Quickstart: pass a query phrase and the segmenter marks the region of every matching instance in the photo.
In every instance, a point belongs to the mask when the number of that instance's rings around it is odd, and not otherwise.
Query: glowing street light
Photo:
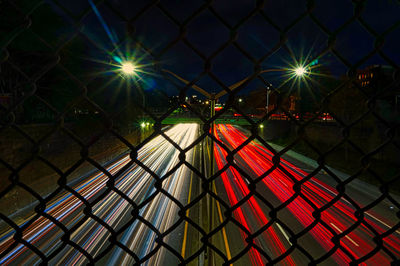
[[[143,122],[140,124],[141,128],[145,128],[146,127],[146,123],[144,122]]]
[[[240,98],[238,100],[239,103],[243,102],[243,100],[244,99]]]
[[[294,69],[294,71],[295,75],[299,77],[300,77],[304,76],[307,72],[306,68],[301,66]]]
[[[121,64],[121,70],[124,74],[131,75],[135,73],[136,71],[136,67],[132,62],[126,61]]]

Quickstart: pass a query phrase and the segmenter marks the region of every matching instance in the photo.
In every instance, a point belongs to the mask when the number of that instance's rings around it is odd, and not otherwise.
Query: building
[[[376,97],[377,106],[385,112],[392,111],[400,111],[400,87],[398,83],[394,82],[394,78],[395,69],[389,66],[381,65],[373,65],[363,69],[357,71],[357,81],[358,85],[362,91],[368,95],[368,98],[372,97]]]
[[[267,111],[272,113],[273,109],[275,114],[283,114],[283,109],[287,112],[294,113],[296,110],[296,102],[298,97],[294,94],[288,95],[284,94],[280,96],[280,105],[278,108],[278,100],[279,96],[277,92],[273,90],[265,88],[260,88],[250,92],[245,102],[250,103],[253,110],[256,114],[265,115]]]

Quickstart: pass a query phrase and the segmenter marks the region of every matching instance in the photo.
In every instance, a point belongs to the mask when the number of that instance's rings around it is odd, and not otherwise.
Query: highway
[[[29,247],[14,240],[14,231],[10,230],[0,235],[0,265],[39,264],[42,257],[50,257],[50,264],[82,265],[90,262],[111,265],[130,265],[140,261],[145,265],[176,265],[180,263],[179,254],[192,265],[203,265],[210,261],[217,266],[228,260],[236,261],[232,265],[264,265],[269,262],[285,265],[305,265],[319,258],[323,265],[344,265],[365,255],[377,247],[373,237],[387,231],[400,221],[381,204],[365,212],[359,220],[354,212],[375,200],[371,195],[354,191],[346,186],[346,197],[337,197],[336,182],[325,173],[318,172],[311,178],[306,177],[312,170],[302,163],[284,155],[274,168],[272,152],[256,141],[249,142],[230,159],[226,150],[234,150],[248,140],[248,132],[237,126],[220,124],[215,126],[214,135],[223,145],[215,144],[212,149],[210,138],[206,138],[197,145],[185,152],[185,161],[210,178],[211,167],[217,175],[209,187],[213,196],[202,190],[204,179],[186,166],[181,164],[182,153],[163,136],[156,137],[139,150],[137,157],[140,162],[149,168],[149,172],[134,162],[126,155],[111,163],[106,168],[113,176],[112,180],[103,172],[98,172],[67,190],[60,190],[56,198],[46,205],[45,213],[57,220],[57,224],[42,216],[32,217],[23,224],[23,239]],[[386,265],[400,256],[400,230],[395,230],[384,239],[382,249],[368,259],[365,265]],[[198,137],[200,129],[199,124],[178,124],[165,131],[166,135],[182,149],[188,148]],[[203,245],[202,234],[209,232],[221,226],[209,240],[212,246],[207,248]],[[178,204],[191,206],[183,212],[190,220],[181,219]],[[345,235],[339,235],[352,226],[351,232]],[[305,180],[300,187],[293,186],[301,180]],[[336,242],[331,237],[340,236]],[[92,257],[101,257],[94,261]],[[234,165],[227,165],[228,160]]]
[[[326,177],[318,173],[302,185],[297,191],[302,192],[297,195],[292,187],[295,183],[307,177],[308,173],[281,157],[278,168],[273,168],[272,158],[273,154],[261,144],[252,141],[237,152],[233,159],[236,167],[226,167],[227,151],[219,145],[214,145],[214,152],[218,170],[224,169],[221,175],[221,179],[215,182],[220,196],[235,209],[232,216],[237,221],[235,225],[227,224],[228,242],[231,246],[230,251],[232,257],[239,253],[249,241],[249,234],[255,234],[251,247],[247,253],[247,258],[241,257],[238,265],[249,262],[253,265],[263,265],[268,262],[275,262],[279,260],[282,253],[289,255],[279,263],[286,265],[300,265],[307,264],[311,261],[310,255],[315,259],[322,258],[324,264],[347,264],[352,260],[359,259],[377,247],[373,240],[374,236],[386,232],[399,221],[394,217],[384,216],[380,206],[365,212],[361,223],[357,223],[357,219],[355,215],[356,206],[365,207],[359,202],[371,202],[370,196],[366,194],[358,194],[357,198],[339,197],[335,187],[325,182]],[[381,250],[367,260],[367,265],[387,265],[395,259],[400,257],[400,229],[384,238],[384,247],[385,251]],[[233,150],[247,140],[246,134],[238,127],[230,125],[216,125],[214,134],[229,150]],[[340,248],[336,249],[331,237],[340,233],[357,224],[350,233],[340,237]],[[256,180],[255,193],[250,194],[250,183]],[[294,234],[298,236],[295,250],[292,243]],[[325,260],[323,256],[329,252],[333,253]],[[314,223],[316,217],[321,217],[320,223]],[[314,210],[322,208],[320,214]],[[277,213],[271,212],[272,208],[276,209]],[[264,177],[264,173],[269,170],[268,174]],[[329,206],[330,201],[336,202]],[[242,202],[243,197],[248,200]]]
[[[169,230],[178,220],[178,206],[169,197],[182,201],[188,190],[190,174],[187,167],[180,165],[179,152],[173,145],[162,136],[158,136],[138,151],[138,159],[156,175],[160,177],[162,182],[156,182],[156,177],[131,161],[130,157],[126,156],[111,164],[107,169],[114,177],[115,190],[107,190],[108,176],[101,172],[96,174],[72,188],[78,193],[73,193],[63,190],[56,199],[48,204],[45,212],[53,217],[67,229],[71,231],[68,244],[60,240],[64,233],[63,229],[49,220],[42,216],[24,224],[26,228],[23,233],[23,239],[31,244],[31,248],[47,257],[51,256],[50,264],[81,265],[90,262],[92,257],[105,253],[99,263],[104,264],[133,264],[139,259],[143,259],[145,265],[159,265],[166,261],[176,265],[176,258],[167,252],[165,248],[156,243],[157,236]],[[36,264],[41,261],[40,257],[29,248],[13,240],[13,230],[1,235],[0,242],[0,265],[25,265]],[[173,127],[164,133],[183,149],[190,145],[197,138],[199,126],[195,124],[181,124]],[[178,250],[181,248],[182,237],[178,240],[174,237],[182,234],[167,233],[163,242]],[[130,254],[110,243],[111,229],[116,233],[114,241],[118,241],[120,246],[124,245],[130,250]],[[186,161],[193,164],[194,154],[192,149],[186,152]],[[78,197],[84,199],[93,206],[87,206]],[[162,193],[157,192],[156,187],[162,189]],[[91,211],[91,217],[84,214]],[[183,225],[176,230],[183,231]],[[120,194],[126,194],[125,200]],[[133,204],[141,208],[134,208]],[[100,219],[105,222],[101,225]]]

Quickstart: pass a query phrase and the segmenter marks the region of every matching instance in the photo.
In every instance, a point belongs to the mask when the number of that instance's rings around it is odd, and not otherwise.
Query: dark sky
[[[165,9],[178,23],[185,23],[205,2],[196,0],[187,1],[181,0],[160,1],[160,6],[153,6],[143,14],[138,13],[152,1],[108,0],[113,9],[104,3],[97,5],[100,14],[112,33],[112,38],[93,11],[80,24],[83,34],[96,43],[97,48],[93,43],[89,44],[85,56],[97,60],[109,60],[106,53],[113,50],[113,38],[121,44],[121,52],[125,53],[133,47],[132,42],[127,42],[126,21],[135,18],[132,23],[135,29],[135,37],[158,56],[170,43],[178,38],[180,33],[179,26],[161,10]],[[217,0],[212,2],[212,8],[231,27],[237,30],[237,43],[248,55],[257,60],[271,51],[280,41],[281,33],[259,13],[248,19],[244,19],[255,9],[256,1]],[[287,40],[285,44],[288,49],[281,48],[268,56],[262,63],[262,69],[286,67],[288,62],[293,62],[293,55],[300,61],[308,54],[314,57],[318,55],[327,47],[328,37],[307,15],[287,30]],[[204,56],[209,57],[230,39],[230,29],[219,20],[215,16],[208,8],[186,23],[186,40]],[[336,35],[335,50],[351,64],[355,64],[374,49],[375,39],[358,21],[353,21]],[[212,71],[224,84],[229,85],[253,73],[254,65],[249,58],[234,45],[230,45],[212,57]],[[204,59],[181,40],[160,56],[161,67],[169,69],[188,79],[193,79],[204,70]],[[400,2],[392,0],[367,0],[360,18],[377,34],[382,34],[394,24],[400,22]],[[348,21],[354,14],[354,2],[347,0],[325,0],[316,2],[312,13],[329,31],[334,32]],[[278,1],[266,1],[262,10],[265,15],[282,31],[307,10],[307,1],[299,0],[282,0]],[[78,0],[68,0],[52,5],[62,19],[69,22],[69,27],[86,11],[91,9],[88,1]],[[396,64],[400,66],[400,26],[385,35],[385,43],[381,50]],[[329,52],[318,60],[322,65],[330,70],[333,75],[337,77],[345,74],[348,68]],[[146,75],[145,79],[150,80],[150,87],[162,87],[170,94],[174,94],[173,86],[160,77],[150,67],[145,69],[157,76]],[[209,77],[204,77],[197,84],[211,91],[221,91],[220,86]],[[389,64],[378,55],[374,55],[359,67],[361,68],[374,64]],[[151,62],[152,57],[141,50],[135,50],[136,56],[142,58],[141,62],[146,64]],[[275,75],[266,78],[276,83],[283,82]],[[259,86],[252,83],[248,86]],[[48,0],[50,4],[55,0]],[[56,6],[63,6],[63,10]],[[288,51],[292,51],[292,56]]]

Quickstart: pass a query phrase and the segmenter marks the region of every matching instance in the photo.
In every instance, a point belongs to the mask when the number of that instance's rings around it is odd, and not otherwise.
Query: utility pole
[[[266,112],[267,116],[269,112],[269,96],[271,88],[272,85],[270,84],[269,83],[266,87]]]
[[[210,195],[211,194],[207,194],[207,197],[209,197],[209,214],[208,212],[209,218],[209,230],[207,231],[211,232],[213,228],[213,218],[214,220],[213,214],[214,210],[213,209],[214,204],[213,199]],[[210,168],[209,181],[212,176],[213,176],[214,172],[214,141],[215,140],[211,139],[210,156]],[[215,97],[215,93],[211,93],[210,104],[210,119],[212,119],[215,115],[215,103],[216,101]],[[212,248],[208,247],[208,265],[211,266],[215,265],[214,263],[214,259],[212,255],[211,249]],[[214,120],[211,124],[211,135],[214,135],[215,122]],[[212,182],[209,182],[208,187],[209,191],[212,191]]]

